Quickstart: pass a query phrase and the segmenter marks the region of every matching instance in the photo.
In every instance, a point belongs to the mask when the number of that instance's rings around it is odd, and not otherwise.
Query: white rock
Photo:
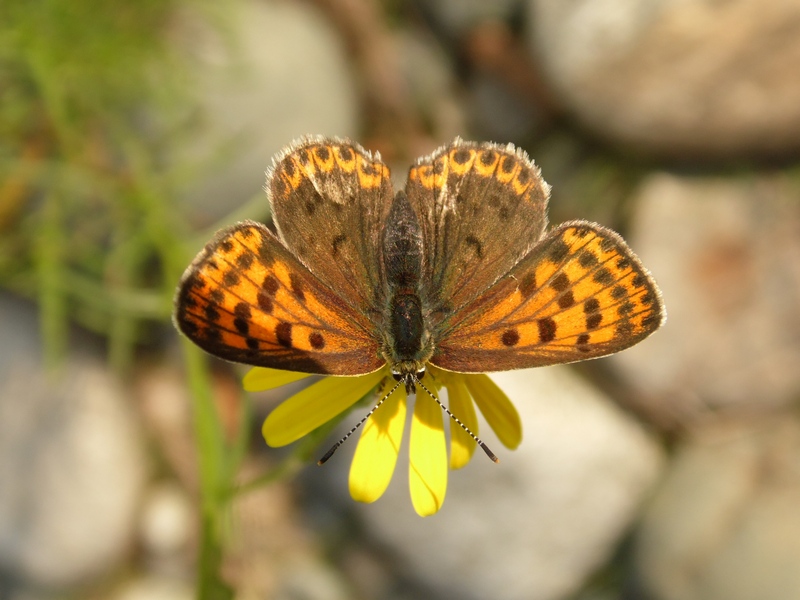
[[[689,437],[681,446],[644,519],[636,538],[635,554],[639,577],[653,598],[659,600],[748,600],[754,598],[786,599],[800,597],[800,515],[797,510],[800,497],[800,425],[796,418],[785,416],[777,418],[747,419],[713,425]]]
[[[0,515],[0,563],[33,585],[55,587],[83,584],[117,565],[130,549],[135,519],[147,469],[140,429],[128,395],[119,381],[107,372],[102,360],[73,354],[64,367],[63,376],[48,380],[38,365],[32,364],[27,357],[0,365]]]
[[[674,155],[728,156],[737,154],[778,153],[797,150],[800,145],[800,79],[794,75],[800,62],[800,3],[783,0],[730,0],[725,2],[654,0],[530,0],[531,47],[562,99],[580,120],[603,136],[655,153]]]
[[[662,290],[668,314],[667,325],[643,343],[612,358],[641,397],[651,401],[651,408],[673,422],[700,418],[710,409],[757,406],[764,409],[794,402],[800,389],[800,279],[800,215],[795,184],[782,176],[765,176],[733,179],[681,177],[658,173],[646,179],[636,197],[637,212],[627,239],[654,276]]]
[[[188,156],[175,158],[179,162],[224,154],[224,162],[195,181],[187,200],[193,209],[192,217],[196,219],[198,210],[208,219],[219,218],[249,199],[263,194],[264,174],[275,154],[302,135],[354,136],[358,130],[357,94],[343,44],[324,15],[311,4],[278,0],[248,1],[229,4],[226,38],[222,40],[194,15],[187,15],[183,35],[177,43],[192,48],[203,66],[198,77],[197,90],[204,111],[201,122],[203,143],[197,148],[177,148]]]
[[[146,551],[156,559],[164,560],[187,551],[194,536],[194,530],[197,518],[191,501],[186,492],[173,482],[166,482],[153,486],[145,497],[140,518],[139,533],[142,544]]]

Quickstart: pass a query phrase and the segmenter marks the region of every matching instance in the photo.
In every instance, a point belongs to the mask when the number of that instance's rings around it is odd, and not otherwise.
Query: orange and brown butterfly
[[[304,373],[350,376],[378,373],[371,387],[393,376],[411,393],[427,372],[454,397],[454,373],[472,374],[566,363],[608,355],[638,343],[657,329],[666,317],[661,295],[651,276],[617,233],[588,221],[571,221],[547,231],[546,212],[550,188],[526,153],[511,146],[457,140],[416,161],[402,190],[394,192],[388,167],[376,156],[349,140],[305,137],[277,156],[266,181],[276,232],[257,222],[242,222],[218,233],[186,270],[176,296],[175,323],[184,334],[209,353],[238,363]],[[478,380],[465,375],[466,386],[486,417],[491,408],[481,404]],[[469,416],[465,420],[477,430],[477,421]]]

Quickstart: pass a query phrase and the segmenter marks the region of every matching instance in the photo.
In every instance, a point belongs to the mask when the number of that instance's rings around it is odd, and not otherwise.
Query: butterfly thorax
[[[387,291],[386,321],[388,325],[382,351],[393,372],[399,376],[416,375],[424,371],[426,363],[433,353],[432,341],[424,321],[422,301],[419,292],[423,250],[421,229],[417,217],[402,190],[395,197],[384,230],[382,244],[384,268]]]

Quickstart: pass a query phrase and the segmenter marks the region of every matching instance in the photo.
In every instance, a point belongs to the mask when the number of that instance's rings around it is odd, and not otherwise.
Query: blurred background
[[[800,2],[793,0],[385,0],[109,0],[4,0],[0,13],[0,599],[272,599],[719,600],[800,598]],[[553,189],[549,220],[591,219],[621,231],[661,286],[670,319],[653,337],[620,355],[574,366],[505,373],[495,378],[519,408],[526,438],[496,466],[480,456],[451,476],[448,498],[439,514],[422,520],[412,511],[402,459],[388,494],[371,506],[355,504],[346,491],[351,443],[321,470],[312,465],[319,448],[267,449],[258,431],[263,418],[288,391],[246,396],[240,391],[242,370],[206,357],[180,340],[170,321],[173,291],[183,270],[216,229],[244,218],[269,221],[263,176],[274,154],[304,133],[350,137],[382,155],[400,185],[411,161],[456,137],[519,144],[536,160]]]

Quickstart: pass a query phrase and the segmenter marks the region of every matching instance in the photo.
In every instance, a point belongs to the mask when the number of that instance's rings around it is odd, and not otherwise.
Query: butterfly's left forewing
[[[662,324],[665,314],[659,291],[654,281],[619,235],[603,227],[588,222],[576,221],[557,227],[506,275],[477,298],[448,317],[433,332],[436,348],[430,363],[448,370],[463,372],[499,371],[564,363],[603,356],[622,350],[644,339]]]
[[[244,222],[219,233],[201,252],[183,276],[176,298],[175,322],[180,330],[203,349],[221,358],[252,365],[319,374],[354,375],[372,372],[384,364],[378,353],[378,343],[370,332],[374,329],[368,321],[321,282],[281,244],[265,226],[252,222]]]

